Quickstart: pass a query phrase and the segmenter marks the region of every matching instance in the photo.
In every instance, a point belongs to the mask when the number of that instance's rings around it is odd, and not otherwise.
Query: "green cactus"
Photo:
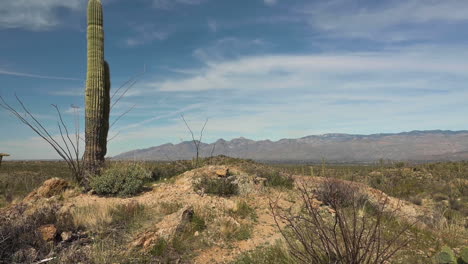
[[[459,259],[462,264],[468,264],[468,247],[463,247],[461,250],[460,254],[460,258]]]
[[[107,152],[107,138],[109,126],[110,96],[110,73],[108,64],[104,59],[104,38],[102,5],[101,0],[89,0],[88,7],[88,27],[87,31],[88,47],[88,55],[87,62],[88,69],[87,73],[85,102],[86,106],[86,111],[85,148],[84,159],[86,174],[91,175],[98,173],[103,164],[105,156]],[[85,181],[83,185],[88,185]]]
[[[436,255],[436,259],[438,264],[452,264],[456,263],[456,259],[454,253],[452,249],[446,246],[444,246],[440,249],[442,250]]]

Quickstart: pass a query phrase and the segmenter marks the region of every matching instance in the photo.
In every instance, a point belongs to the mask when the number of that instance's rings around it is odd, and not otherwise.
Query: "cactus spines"
[[[443,246],[440,252],[437,254],[436,259],[438,264],[454,264],[456,263],[456,259],[454,253],[452,249],[446,246]]]
[[[85,102],[86,108],[85,150],[84,157],[85,168],[87,174],[97,174],[102,165],[107,151],[107,136],[109,127],[110,91],[110,77],[109,66],[104,60],[104,41],[103,18],[102,4],[100,0],[89,0],[88,7],[88,19],[87,38],[88,42],[87,73]]]

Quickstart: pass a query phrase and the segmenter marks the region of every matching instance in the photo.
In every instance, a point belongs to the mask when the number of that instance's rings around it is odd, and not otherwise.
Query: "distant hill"
[[[431,131],[415,131],[391,134],[354,135],[350,134],[334,134],[314,135],[296,139],[282,139],[278,141],[263,140],[259,141],[250,140],[242,137],[227,141],[221,138],[214,143],[208,144],[200,144],[201,156],[210,156],[213,149],[213,155],[220,155],[265,161],[290,162],[316,162],[324,159],[329,162],[370,162],[382,159],[408,161],[468,160],[468,131],[453,131],[433,130]],[[113,159],[162,160],[172,160],[191,159],[195,154],[195,148],[191,140],[177,144],[166,144],[159,146],[131,151],[117,155]]]

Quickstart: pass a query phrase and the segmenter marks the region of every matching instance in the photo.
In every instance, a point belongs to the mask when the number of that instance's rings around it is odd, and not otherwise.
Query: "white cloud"
[[[57,26],[60,22],[56,12],[58,8],[64,8],[72,10],[81,10],[87,2],[80,0],[2,0],[0,7],[0,28],[23,28],[37,31],[42,30],[46,30]]]
[[[218,24],[215,20],[211,20],[211,18],[207,23],[208,24],[208,28],[211,30],[209,31],[216,32],[218,31]]]
[[[277,2],[277,0],[264,0],[264,3],[268,5],[275,5]]]
[[[133,30],[136,32],[135,36],[127,38],[125,41],[125,44],[130,47],[138,46],[147,44],[151,43],[156,40],[160,41],[165,40],[169,37],[170,33],[168,29],[163,30],[152,24],[142,24],[133,26]]]
[[[355,1],[349,0],[331,0],[333,1],[320,2],[296,9],[297,13],[305,14],[305,18],[314,28],[339,37],[369,38],[374,39],[396,41],[402,41],[410,39],[428,39],[439,32],[435,32],[433,27],[424,29],[420,28],[417,30],[411,27],[417,27],[432,22],[443,22],[447,23],[468,21],[468,2],[461,0],[449,0],[441,1],[433,0],[383,1],[374,3],[368,6],[357,5]]]
[[[41,75],[28,73],[12,71],[0,69],[0,75],[6,75],[22,77],[31,78],[43,79],[56,80],[65,80],[76,81],[80,81],[82,80],[77,78],[61,77],[57,76]]]
[[[456,75],[467,77],[468,67],[466,60],[468,53],[461,48],[454,50],[448,49],[440,49],[436,47],[419,47],[414,49],[392,50],[380,52],[313,55],[280,55],[254,56],[228,60],[213,60],[207,59],[203,56],[198,56],[206,61],[206,68],[193,76],[157,81],[146,84],[150,89],[161,91],[197,91],[230,89],[234,90],[253,89],[257,90],[302,88],[321,89],[321,85],[325,85],[333,81],[339,84],[340,78],[352,78],[352,75],[366,75],[369,81],[382,84],[420,80],[423,73],[426,80]]]
[[[177,4],[195,5],[199,5],[209,0],[153,0],[153,7],[160,9],[168,9],[172,8]]]

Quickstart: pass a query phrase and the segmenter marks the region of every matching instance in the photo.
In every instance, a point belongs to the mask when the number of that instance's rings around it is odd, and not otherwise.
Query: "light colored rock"
[[[38,230],[40,232],[41,236],[44,241],[53,241],[57,233],[57,229],[54,224],[53,226],[52,224],[50,225],[44,225],[39,227]]]
[[[49,198],[53,196],[58,195],[64,192],[69,186],[68,182],[62,179],[58,178],[53,178],[48,180],[47,180],[38,188],[29,194],[24,200],[25,201],[29,201],[36,200],[42,198]]]
[[[62,232],[61,235],[62,241],[63,241],[67,242],[71,240],[72,238],[73,233],[70,231],[66,232]]]
[[[218,177],[227,177],[229,174],[229,168],[220,168],[222,169],[217,169],[215,172]]]

